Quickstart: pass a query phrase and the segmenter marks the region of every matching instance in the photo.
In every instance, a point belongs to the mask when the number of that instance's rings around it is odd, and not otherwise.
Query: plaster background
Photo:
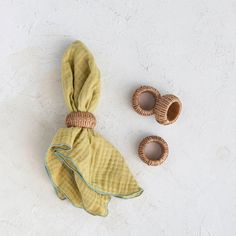
[[[0,235],[106,235],[189,236],[232,236],[236,235],[236,85],[236,1],[232,0],[146,0],[121,0],[117,1],[97,0],[66,0],[30,0],[1,0],[0,5],[0,106],[1,110],[0,121]],[[102,95],[96,113],[98,122],[97,130],[113,143],[124,155],[129,166],[144,190],[141,197],[129,200],[112,199],[109,206],[109,216],[105,218],[91,216],[83,210],[75,208],[68,202],[59,200],[55,194],[44,168],[44,159],[45,153],[57,129],[64,126],[66,111],[60,83],[60,61],[66,47],[76,39],[82,40],[94,54],[102,76]],[[180,97],[183,102],[183,111],[176,124],[169,126],[162,126],[156,123],[153,117],[143,118],[133,111],[130,104],[130,99],[134,90],[144,84],[155,86],[162,94],[173,93]],[[170,150],[168,159],[161,167],[147,167],[137,156],[137,146],[141,139],[149,134],[160,135],[168,142]]]

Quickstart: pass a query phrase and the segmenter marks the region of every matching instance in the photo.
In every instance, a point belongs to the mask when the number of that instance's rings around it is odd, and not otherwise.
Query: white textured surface
[[[181,0],[177,1],[165,0],[122,0],[117,1],[101,0],[74,1],[52,0],[31,1],[23,0],[1,0],[0,5],[0,80],[1,132],[0,143],[0,235],[95,235],[102,236],[113,235],[117,236],[124,235],[210,236],[236,235],[236,51],[236,0]],[[56,197],[44,168],[44,156],[52,138],[58,128],[63,127],[66,114],[60,83],[60,61],[64,50],[74,39],[81,39],[91,49],[102,72],[102,96],[96,113],[98,122],[97,130],[110,140],[124,155],[130,167],[145,191],[141,197],[131,200],[113,199],[109,206],[109,216],[105,218],[91,216],[83,210],[75,208],[66,201],[61,201]],[[182,99],[184,108],[180,118],[174,125],[165,127],[157,124],[153,117],[143,118],[131,110],[130,99],[133,91],[141,84],[153,85],[163,93],[174,93]],[[149,167],[142,163],[137,156],[137,145],[142,138],[151,134],[161,135],[168,143],[170,150],[169,160],[159,167]]]

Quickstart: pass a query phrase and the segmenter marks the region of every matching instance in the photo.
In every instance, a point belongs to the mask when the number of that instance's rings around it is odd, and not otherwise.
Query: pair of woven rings
[[[91,128],[91,129],[95,127],[96,125],[96,119],[94,115],[92,113],[88,112],[83,112],[80,111],[76,112],[72,112],[67,115],[66,118],[65,122],[67,127],[76,127]]]
[[[154,114],[157,122],[164,125],[168,125],[174,123],[178,118],[180,114],[182,108],[182,104],[178,97],[174,95],[169,94],[161,96],[158,90],[150,86],[142,86],[136,90],[133,95],[132,100],[132,105],[135,111],[141,115],[145,116],[149,116]],[[140,103],[140,99],[142,94],[143,94],[146,93],[151,94],[154,99],[154,104],[151,108],[147,109],[143,108]]]

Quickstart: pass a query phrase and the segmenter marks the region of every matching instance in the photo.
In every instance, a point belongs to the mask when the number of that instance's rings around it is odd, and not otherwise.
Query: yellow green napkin
[[[122,156],[117,149],[100,135],[92,129],[75,127],[63,128],[59,129],[54,137],[46,155],[45,162],[46,168],[57,194],[60,199],[68,199],[74,206],[83,208],[91,214],[105,216],[108,214],[108,203],[112,196],[123,198],[132,198],[140,195],[143,191],[139,186],[128,168]],[[65,102],[68,108],[69,112],[78,111],[87,112],[93,112],[96,107],[100,94],[100,72],[91,53],[82,42],[76,41],[69,46],[64,55],[62,62],[62,82]]]

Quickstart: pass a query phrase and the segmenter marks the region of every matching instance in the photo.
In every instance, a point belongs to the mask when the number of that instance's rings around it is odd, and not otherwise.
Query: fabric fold
[[[67,198],[73,205],[83,208],[91,214],[96,215],[104,216],[108,214],[107,206],[112,196],[123,198],[132,198],[140,195],[143,191],[140,187],[126,164],[124,159],[118,150],[93,129],[77,127],[72,127],[68,128],[60,128],[55,135],[49,148],[45,160],[45,165],[54,187],[59,198],[63,199]],[[62,84],[65,102],[70,112],[80,111],[85,112],[94,112],[100,95],[100,72],[91,53],[82,42],[76,41],[69,46],[64,55],[62,62]]]

